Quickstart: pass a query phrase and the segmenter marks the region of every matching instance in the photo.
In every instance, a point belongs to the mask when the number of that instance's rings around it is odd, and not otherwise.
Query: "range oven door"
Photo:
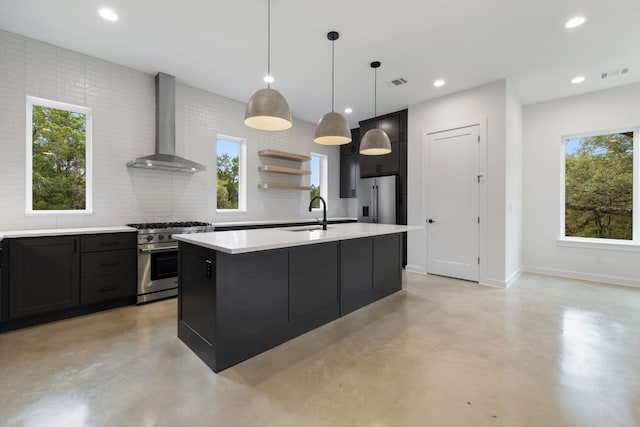
[[[167,292],[162,292],[169,290],[177,290],[178,250],[176,243],[172,243],[170,246],[150,245],[140,245],[138,249],[138,303],[145,302],[160,296],[169,296]],[[163,294],[154,294],[161,292]]]

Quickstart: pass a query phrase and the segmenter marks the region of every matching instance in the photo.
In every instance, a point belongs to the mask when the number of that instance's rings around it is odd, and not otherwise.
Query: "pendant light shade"
[[[339,38],[339,32],[332,31],[327,34],[327,38],[332,42],[332,111],[324,115],[317,124],[314,135],[314,142],[323,145],[342,145],[351,142],[351,134],[347,120],[341,114],[334,112],[334,41]]]
[[[377,129],[371,129],[365,133],[361,141],[359,153],[366,155],[383,155],[391,152],[391,143],[389,138],[385,131],[375,128]]]
[[[269,80],[267,88],[258,90],[251,98],[247,105],[245,113],[245,124],[250,127],[261,130],[274,131],[279,131],[288,129],[292,127],[292,118],[289,106],[283,95],[270,87],[270,82]],[[270,68],[270,0],[268,0],[268,71],[267,75],[271,77]]]
[[[248,102],[245,114],[245,124],[250,127],[261,130],[276,131],[288,129],[292,127],[292,119],[290,110],[287,102],[283,95],[275,89],[268,88],[264,88],[257,91]]]
[[[367,131],[361,139],[359,153],[365,155],[384,155],[389,153],[392,151],[389,137],[383,129],[374,128]],[[377,69],[382,64],[378,61],[373,61],[370,65],[374,70],[374,117],[377,116]]]

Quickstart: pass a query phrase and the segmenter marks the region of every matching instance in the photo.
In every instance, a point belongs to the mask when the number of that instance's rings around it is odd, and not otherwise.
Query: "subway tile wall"
[[[268,148],[304,154],[312,152],[326,154],[329,158],[329,216],[346,216],[350,210],[347,202],[339,197],[339,148],[313,144],[314,124],[294,119],[293,129],[275,133],[258,131],[248,128],[243,122],[246,104],[178,83],[176,89],[176,154],[204,164],[208,170],[194,174],[188,174],[127,168],[126,163],[136,157],[151,154],[155,146],[155,89],[154,76],[122,66],[0,30],[0,230],[105,226],[145,221],[178,221],[182,220],[223,221],[303,217],[314,217],[307,210],[309,195],[304,191],[258,189],[258,183],[263,181],[308,184],[310,178],[258,172],[260,164],[296,165],[288,162],[259,158],[258,151]],[[93,110],[93,215],[25,215],[26,99],[28,95],[86,106]],[[247,213],[216,213],[216,172],[215,143],[217,133],[247,139]]]

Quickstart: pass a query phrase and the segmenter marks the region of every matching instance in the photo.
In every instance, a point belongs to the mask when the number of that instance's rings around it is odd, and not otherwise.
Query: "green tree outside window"
[[[565,142],[565,236],[629,240],[633,239],[633,155],[634,135],[632,131],[611,134],[574,138],[568,138]]]
[[[86,206],[86,138],[87,120],[86,115],[81,113],[37,105],[33,105],[32,110],[32,209],[41,211],[52,210],[84,210]]]

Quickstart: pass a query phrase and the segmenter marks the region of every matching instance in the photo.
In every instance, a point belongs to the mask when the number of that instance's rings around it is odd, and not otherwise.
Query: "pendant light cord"
[[[377,68],[374,68],[374,117],[377,117]]]
[[[334,51],[334,40],[332,40],[332,112],[334,112],[334,83],[335,79],[334,78],[335,70]]]
[[[270,72],[270,44],[271,30],[270,32],[271,27],[270,20],[271,22],[270,15],[270,6],[271,0],[268,0],[268,75],[267,73],[268,79],[267,77],[268,88],[270,88],[271,73]]]

